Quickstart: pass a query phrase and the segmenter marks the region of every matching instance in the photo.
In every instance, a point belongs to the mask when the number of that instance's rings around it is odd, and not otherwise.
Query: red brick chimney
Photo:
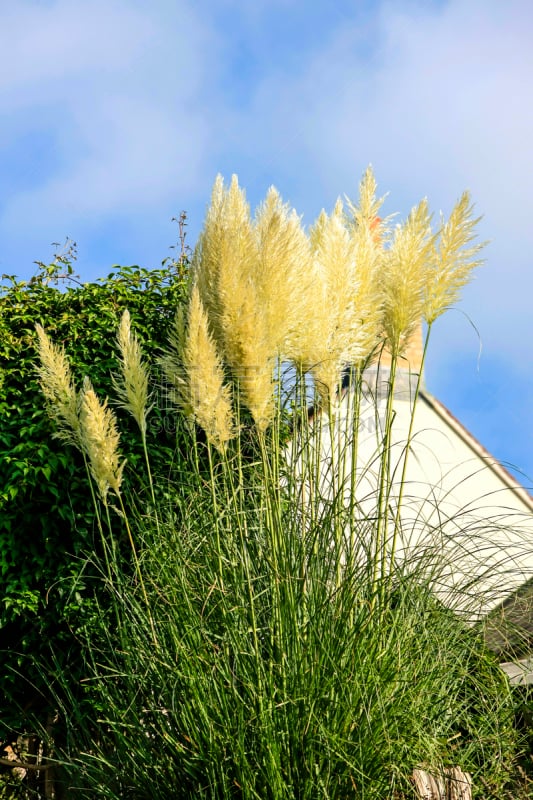
[[[422,321],[420,321],[409,340],[402,355],[398,360],[398,368],[403,369],[413,374],[419,374],[421,369],[424,342]],[[380,366],[386,367],[390,366],[390,353],[384,349],[380,361]]]

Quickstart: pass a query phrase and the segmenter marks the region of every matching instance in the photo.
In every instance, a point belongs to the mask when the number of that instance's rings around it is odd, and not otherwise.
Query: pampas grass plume
[[[181,314],[177,317],[175,330],[171,338],[171,348],[161,362],[166,376],[174,390],[174,398],[187,416],[192,417],[205,432],[208,439],[220,452],[224,452],[228,442],[235,434],[230,388],[224,383],[224,370],[213,339],[209,331],[207,315],[200,298],[199,288],[195,285],[192,289],[189,303],[187,325]]]
[[[404,224],[396,226],[390,248],[384,252],[383,298],[384,304],[384,328],[388,346],[392,354],[396,356],[401,353],[422,317],[428,277],[428,269],[434,244],[431,228],[431,219],[428,208],[427,200],[423,199],[411,212]]]
[[[307,294],[307,306],[298,343],[300,352],[296,360],[312,372],[318,392],[327,408],[331,406],[343,369],[347,364],[362,365],[374,349],[381,326],[382,305],[377,278],[377,271],[381,249],[372,228],[373,220],[357,212],[361,219],[360,224],[349,224],[340,199],[330,217],[323,211],[309,234],[314,257],[312,290]],[[379,207],[366,196],[365,203],[369,210]]]
[[[265,317],[267,335],[272,353],[288,354],[306,313],[307,296],[312,287],[312,256],[309,239],[303,230],[300,217],[284,202],[275,188],[271,187],[255,215],[254,228],[257,239],[259,258],[253,279],[257,289],[257,300]]]
[[[102,501],[106,504],[109,489],[119,495],[125,461],[121,460],[119,449],[120,438],[114,413],[107,407],[107,401],[101,403],[92,386],[90,380],[86,377],[84,381],[80,399],[80,413],[81,439],[84,450],[88,457],[90,470],[98,488]]]
[[[432,323],[459,299],[460,290],[470,281],[473,269],[481,264],[483,260],[476,258],[485,243],[471,244],[475,235],[474,230],[481,218],[472,218],[473,206],[468,192],[464,192],[452,211],[448,222],[442,221],[437,241],[432,252],[432,262],[428,275],[427,292],[423,310],[424,316],[428,324]]]
[[[347,205],[351,213],[356,227],[361,228],[370,226],[371,230],[377,235],[383,223],[379,216],[380,209],[386,199],[386,195],[379,198],[376,196],[377,188],[377,183],[371,165],[366,170],[360,182],[359,187],[358,201],[356,205],[346,196]]]
[[[80,425],[78,415],[78,400],[70,367],[63,348],[55,345],[40,324],[35,325],[38,338],[38,351],[40,362],[37,369],[43,394],[47,402],[47,409],[50,416],[57,425],[57,430],[53,435],[79,448],[81,444]]]
[[[117,339],[120,356],[120,364],[121,368],[120,377],[114,379],[114,386],[120,397],[122,407],[130,413],[137,423],[143,435],[146,433],[146,417],[149,411],[148,404],[149,392],[148,388],[149,380],[148,371],[143,362],[140,344],[136,336],[131,330],[131,323],[129,311],[125,309],[120,322]]]
[[[261,260],[260,248],[264,247],[251,220],[249,207],[235,175],[226,190],[220,175],[216,181],[200,242],[193,259],[194,278],[200,300],[207,316],[209,333],[212,335],[217,352],[230,369],[238,385],[242,401],[248,407],[258,430],[266,430],[274,414],[273,391],[273,374],[280,336],[279,329],[274,330],[273,318],[279,320],[279,315],[274,317],[265,310],[265,283],[259,276]],[[285,290],[281,284],[276,290],[281,295]],[[270,276],[269,287],[276,286]]]
[[[232,178],[229,188],[225,189],[222,177],[218,175],[213,188],[211,202],[193,259],[193,274],[203,306],[208,316],[210,329],[220,354],[233,367],[239,338],[238,329],[241,312],[241,300],[253,290],[253,278],[258,262],[257,246],[251,219],[249,206],[235,174]]]

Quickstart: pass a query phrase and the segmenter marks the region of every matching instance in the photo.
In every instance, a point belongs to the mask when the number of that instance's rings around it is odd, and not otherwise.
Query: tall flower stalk
[[[70,366],[63,348],[55,345],[39,323],[35,327],[38,338],[38,345],[39,361],[37,365],[37,371],[42,392],[47,404],[47,412],[56,425],[55,436],[81,450],[81,432],[78,414],[78,399]]]
[[[481,218],[473,218],[473,206],[468,192],[464,192],[452,210],[447,222],[442,217],[439,232],[431,239],[431,248],[426,269],[425,292],[422,305],[422,315],[427,327],[421,360],[414,393],[400,481],[400,487],[394,523],[394,531],[390,557],[391,563],[394,562],[398,541],[402,503],[406,480],[407,464],[412,442],[415,411],[422,384],[422,378],[431,332],[435,321],[454,303],[459,299],[460,291],[471,279],[473,270],[484,262],[478,256],[485,243],[473,243],[476,234],[475,230]]]
[[[131,414],[139,428],[152,501],[156,525],[159,531],[159,522],[156,497],[147,444],[147,417],[152,407],[149,403],[150,398],[149,383],[149,370],[143,359],[142,349],[139,340],[131,328],[130,312],[126,309],[123,313],[118,329],[117,340],[120,370],[113,380],[115,390],[120,400],[121,407]]]
[[[148,614],[154,644],[158,643],[149,601],[132,532],[121,491],[121,487],[125,463],[122,459],[119,451],[120,439],[115,416],[105,400],[102,404],[97,396],[89,380],[86,376],[80,398],[80,411],[79,415],[82,445],[88,457],[90,469],[107,513],[108,513],[108,497],[110,490],[116,496],[125,526],[134,562],[135,569]]]
[[[398,363],[421,317],[423,305],[429,256],[433,245],[430,216],[427,201],[423,201],[412,210],[404,224],[396,226],[389,247],[383,250],[383,274],[382,278],[384,339],[390,355],[390,366],[379,468],[377,495],[377,517],[374,564],[375,587],[380,577],[381,587],[388,568],[389,528],[389,510],[393,484],[391,472],[391,453],[393,444],[394,398]]]
[[[76,393],[69,365],[63,350],[52,343],[42,326],[36,325],[40,361],[37,370],[50,415],[57,425],[56,435],[68,443],[74,445],[83,455],[88,473],[92,478],[105,509],[110,529],[108,496],[111,491],[117,498],[128,536],[137,575],[149,617],[154,644],[157,640],[148,597],[141,570],[138,556],[121,491],[125,463],[120,454],[120,438],[115,416],[106,401],[101,403],[94,390],[88,377],[85,378],[80,393]],[[105,540],[103,545],[110,580],[111,576]],[[103,538],[99,514],[97,514],[100,531]],[[96,509],[96,499],[93,494]]]

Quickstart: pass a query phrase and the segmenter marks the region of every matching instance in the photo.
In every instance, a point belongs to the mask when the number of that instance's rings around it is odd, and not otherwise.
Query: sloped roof
[[[474,454],[482,460],[517,498],[523,503],[527,509],[533,513],[533,497],[525,487],[518,483],[511,473],[469,432],[447,407],[424,389],[419,393],[422,400],[430,406],[470,448]]]
[[[533,577],[525,582],[494,609],[489,614],[483,625],[485,638],[488,646],[502,658],[513,659],[503,665],[512,679],[518,682],[533,682],[533,663],[527,657],[533,652]],[[508,489],[527,511],[533,514],[533,497],[513,476],[459,421],[441,402],[424,390],[420,396],[471,449]]]

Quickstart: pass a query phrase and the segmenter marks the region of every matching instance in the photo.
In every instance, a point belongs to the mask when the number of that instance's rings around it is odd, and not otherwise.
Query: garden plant
[[[63,797],[163,800],[182,797],[293,800],[351,797],[372,800],[415,797],[412,770],[422,767],[438,776],[455,766],[472,775],[474,796],[502,800],[517,751],[511,690],[481,634],[436,599],[433,586],[448,566],[431,546],[399,559],[402,495],[392,498],[390,453],[397,367],[415,327],[424,319],[427,343],[433,324],[454,302],[480,260],[471,203],[466,193],[434,232],[425,200],[399,226],[381,218],[374,177],[370,169],[361,180],[358,202],[337,203],[330,216],[323,212],[309,233],[273,188],[253,217],[235,177],[228,188],[217,178],[204,227],[192,259],[187,303],[180,303],[158,366],[164,377],[180,446],[172,452],[173,473],[164,472],[149,422],[161,403],[147,358],[146,338],[132,307],[121,309],[116,328],[115,357],[105,361],[112,378],[85,377],[87,366],[70,357],[68,344],[43,320],[34,334],[40,357],[36,368],[46,410],[65,452],[75,451],[92,506],[94,541],[80,548],[76,575],[91,574],[91,624],[76,630],[83,659],[74,681],[58,659],[52,692],[62,731],[55,744],[56,792]],[[365,369],[387,351],[390,360],[386,416],[376,431],[375,492],[371,502],[359,503],[358,431]],[[350,366],[349,406],[354,434],[347,440],[336,435],[344,370]],[[331,444],[326,492],[317,442],[323,433]],[[136,430],[139,443],[133,459],[122,428],[126,418]],[[413,398],[413,415],[421,383],[417,382]],[[308,412],[310,391],[316,411]]]

